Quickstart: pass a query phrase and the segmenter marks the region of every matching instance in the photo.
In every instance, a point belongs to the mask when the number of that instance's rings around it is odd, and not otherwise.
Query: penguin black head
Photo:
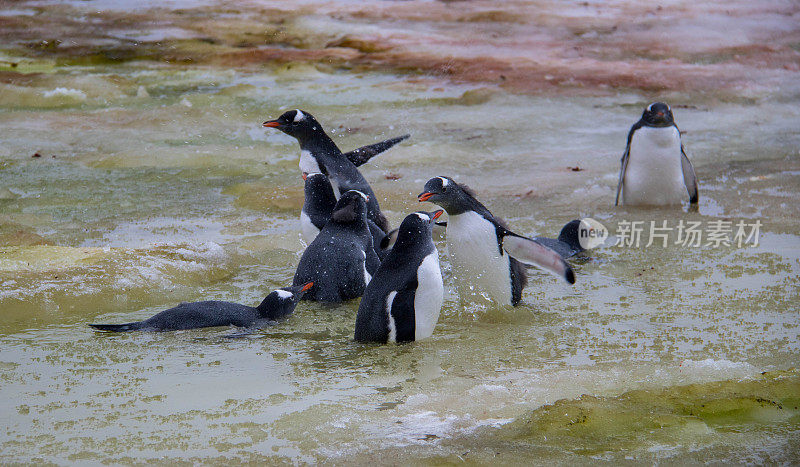
[[[268,294],[257,308],[261,316],[267,319],[274,320],[292,313],[298,303],[308,290],[312,288],[315,283],[309,282],[302,285],[280,288]]]
[[[288,111],[281,115],[278,119],[269,121],[263,123],[263,127],[275,128],[290,136],[295,137],[300,142],[324,131],[321,126],[311,114],[298,109]]]
[[[642,120],[647,126],[656,127],[666,127],[674,124],[673,115],[671,109],[667,104],[660,102],[650,103],[643,113]]]
[[[439,176],[432,178],[425,184],[423,193],[417,196],[420,202],[427,201],[434,203],[442,207],[451,215],[456,215],[473,209],[478,203],[471,191],[448,177]]]
[[[393,248],[401,249],[403,245],[411,243],[430,240],[432,244],[432,229],[436,219],[438,219],[444,211],[442,210],[437,210],[432,212],[420,211],[409,214],[402,222],[398,230],[397,239]]]
[[[349,224],[358,223],[366,225],[367,203],[369,197],[360,191],[351,190],[344,193],[337,202],[331,215],[331,221],[340,224]]]

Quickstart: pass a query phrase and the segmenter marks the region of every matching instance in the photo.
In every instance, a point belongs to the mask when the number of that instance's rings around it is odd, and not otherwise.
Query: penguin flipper
[[[697,204],[699,200],[697,178],[693,166],[687,156],[683,144],[681,144],[681,166],[684,180],[690,199],[690,204]]]
[[[389,149],[400,142],[410,137],[410,135],[406,134],[401,136],[389,139],[375,144],[364,146],[344,154],[356,167],[360,166],[369,161],[373,157]]]
[[[389,312],[394,320],[395,324],[396,334],[395,341],[398,343],[415,341],[415,314],[414,310],[415,296],[417,285],[416,280],[411,284],[406,284],[406,287],[398,291],[394,297]]]
[[[507,232],[504,236],[502,242],[503,249],[511,256],[520,262],[538,267],[561,277],[570,284],[574,284],[575,280],[574,272],[570,266],[559,253],[531,239],[515,234],[511,232]]]

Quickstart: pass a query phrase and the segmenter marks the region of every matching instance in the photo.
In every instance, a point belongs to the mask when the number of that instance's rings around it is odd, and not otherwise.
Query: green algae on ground
[[[794,430],[800,430],[800,371],[794,369],[766,373],[759,378],[714,382],[647,390],[633,390],[614,397],[603,397],[584,395],[577,399],[562,400],[536,409],[500,429],[498,433],[499,438],[527,444],[556,445],[578,454],[591,455],[612,451],[629,451],[657,445],[688,446],[710,442],[707,437],[716,431],[748,431],[761,425],[782,424]]]

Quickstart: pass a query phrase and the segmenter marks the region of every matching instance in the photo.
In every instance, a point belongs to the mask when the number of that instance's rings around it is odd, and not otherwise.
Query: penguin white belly
[[[306,211],[301,211],[300,220],[302,237],[305,242],[310,245],[319,233],[321,231],[313,223],[310,218],[305,212]]]
[[[623,205],[665,205],[680,204],[687,195],[687,190],[684,182],[681,164],[681,147],[680,134],[675,126],[661,128],[643,127],[635,131],[631,143],[628,163],[623,182]]]
[[[301,172],[309,174],[314,173],[322,173],[318,164],[315,158],[311,155],[310,151],[305,150],[301,150],[300,156],[299,167]]]
[[[305,150],[301,150],[299,166],[300,171],[308,174],[313,173],[323,173],[316,159],[312,155],[310,151]],[[340,199],[340,189],[338,184],[335,179],[329,176],[329,180],[333,189],[336,200]]]
[[[417,287],[414,300],[415,326],[415,340],[423,339],[431,336],[438,320],[443,300],[443,282],[439,263],[438,252],[435,250],[424,258],[417,270]]]
[[[512,296],[509,261],[509,256],[505,254],[501,256],[499,251],[495,227],[492,223],[473,211],[469,211],[458,215],[449,216],[446,231],[448,250],[458,286],[462,299],[477,294],[503,305],[510,305]]]

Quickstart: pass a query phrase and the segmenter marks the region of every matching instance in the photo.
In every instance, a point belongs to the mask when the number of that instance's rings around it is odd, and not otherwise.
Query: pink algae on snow
[[[464,1],[352,2],[334,1],[190,2],[182,7],[123,7],[99,11],[77,3],[49,5],[36,16],[8,16],[0,18],[1,39],[24,48],[28,54],[80,61],[102,60],[121,61],[139,59],[245,67],[297,62],[352,69],[380,70],[430,74],[460,82],[491,83],[519,93],[595,93],[618,88],[638,89],[650,92],[666,91],[739,94],[743,90],[772,92],[796,81],[800,67],[800,4],[788,0],[711,2],[667,1],[658,3],[629,1],[595,2],[549,1]]]

